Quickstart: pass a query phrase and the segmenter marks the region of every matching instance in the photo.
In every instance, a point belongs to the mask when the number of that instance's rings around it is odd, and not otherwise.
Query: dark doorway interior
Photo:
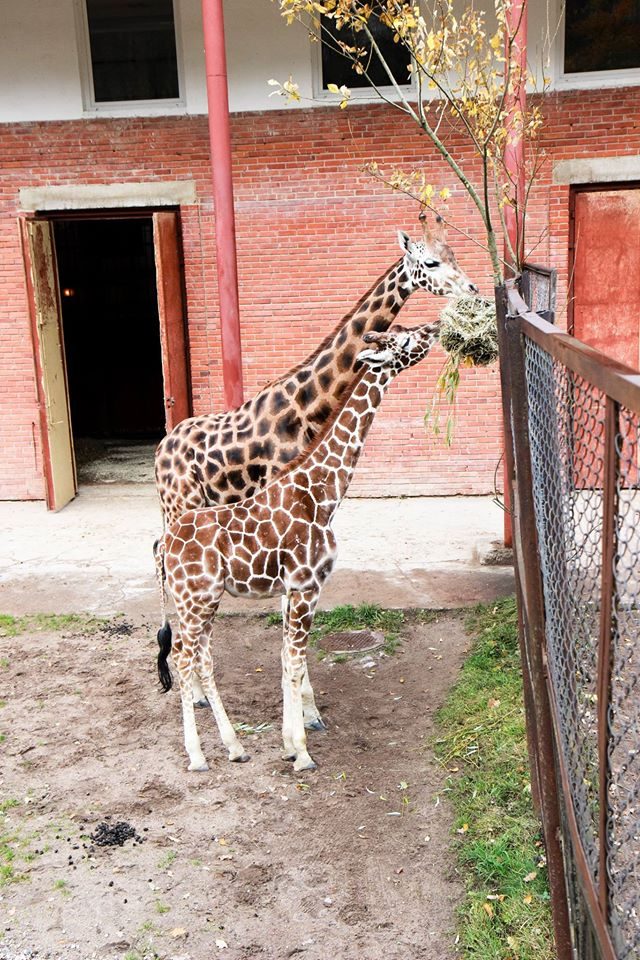
[[[71,419],[80,482],[150,480],[154,446],[164,433],[164,407],[160,339],[153,243],[152,218],[112,219],[72,219],[55,221],[54,230],[59,276]]]

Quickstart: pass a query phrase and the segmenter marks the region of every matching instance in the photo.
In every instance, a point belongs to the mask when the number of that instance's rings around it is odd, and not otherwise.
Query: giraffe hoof
[[[230,758],[231,762],[244,763],[250,760],[250,755],[244,751],[242,754],[236,757]]]
[[[194,702],[194,707],[199,708],[206,708],[210,706],[209,702],[206,698],[202,698]]]
[[[288,762],[295,762],[296,758],[296,754],[294,753],[292,754],[284,754],[282,755],[282,759]]]
[[[305,723],[305,728],[310,730],[321,731],[327,731],[327,726],[320,717],[318,717]]]
[[[317,769],[317,764],[311,759],[307,762],[300,766],[294,763],[294,768],[295,772],[309,771],[313,771]]]
[[[210,769],[206,761],[198,765],[195,765],[190,763],[188,767],[189,772],[206,772]]]

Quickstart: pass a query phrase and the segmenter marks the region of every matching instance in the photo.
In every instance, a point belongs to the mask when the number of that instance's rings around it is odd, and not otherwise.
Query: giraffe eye
[[[440,265],[440,261],[434,260],[425,260],[424,263],[427,268],[432,269],[437,267]]]

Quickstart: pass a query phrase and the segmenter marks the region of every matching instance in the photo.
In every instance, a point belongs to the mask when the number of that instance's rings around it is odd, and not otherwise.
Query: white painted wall
[[[0,122],[77,119],[92,113],[84,108],[82,78],[83,39],[78,6],[83,0],[3,0],[0,18]],[[284,79],[293,73],[306,96],[311,94],[311,55],[305,31],[297,25],[287,29],[272,0],[225,0],[230,102],[232,111],[282,109],[283,101],[278,97],[268,97],[273,88],[266,83],[272,77]],[[163,113],[206,114],[206,89],[200,0],[176,0],[177,27],[184,105],[176,108],[147,106],[108,111],[103,108],[92,112],[102,116]]]
[[[2,0],[0,19],[0,122],[77,119],[93,114],[85,106],[83,94],[83,44],[80,9],[84,0]],[[300,106],[309,106],[312,101],[312,50],[304,29],[298,25],[287,27],[279,14],[277,3],[272,0],[225,0],[230,102],[232,111],[282,109],[285,103],[279,96],[269,96],[273,89],[266,82],[273,77],[283,82],[291,74],[299,85],[303,100]],[[102,116],[168,113],[206,114],[206,93],[200,0],[175,0],[184,103],[174,107],[152,105],[132,106],[110,111],[101,108],[92,112]],[[557,18],[560,0],[549,0],[549,13],[544,0],[531,0],[529,17],[529,56],[531,68],[540,68],[543,56],[541,39],[548,19],[552,25]],[[573,81],[560,78],[560,55],[562,36],[560,32],[550,72],[557,87],[605,85],[607,79],[585,78]],[[609,78],[617,83],[633,81],[625,70],[625,78]]]

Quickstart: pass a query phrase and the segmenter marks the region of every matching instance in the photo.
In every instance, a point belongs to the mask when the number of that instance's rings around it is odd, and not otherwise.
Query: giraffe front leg
[[[292,736],[291,704],[290,689],[286,674],[285,650],[288,644],[290,603],[288,595],[284,595],[281,601],[283,632],[283,644],[281,653],[282,679],[281,683],[283,700],[283,713],[282,734],[284,751],[281,759],[289,761],[295,761],[296,757]]]
[[[306,729],[321,730],[327,730],[316,705],[313,690],[309,677],[308,665],[305,657],[305,669],[301,688],[304,724]],[[295,754],[291,737],[290,707],[289,688],[284,681],[284,661],[283,664],[283,738],[285,752],[282,759],[295,760]],[[289,629],[289,596],[282,596],[283,651],[288,639]]]
[[[292,591],[289,596],[288,632],[284,634],[282,655],[283,673],[283,737],[285,752],[288,756],[295,755],[294,770],[298,771],[316,769],[316,765],[310,756],[307,749],[303,710],[302,690],[306,667],[306,648],[308,636],[318,598],[318,591]]]

